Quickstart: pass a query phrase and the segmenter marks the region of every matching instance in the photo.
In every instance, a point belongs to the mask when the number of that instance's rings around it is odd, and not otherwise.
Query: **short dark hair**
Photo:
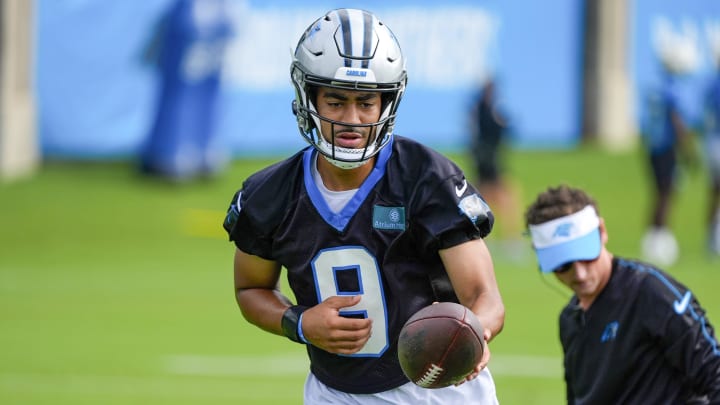
[[[536,199],[527,209],[525,215],[526,226],[544,223],[554,219],[572,214],[581,210],[589,204],[594,207],[599,216],[599,212],[595,200],[584,191],[580,189],[571,187],[563,184],[556,187],[550,187],[544,192],[538,195]]]

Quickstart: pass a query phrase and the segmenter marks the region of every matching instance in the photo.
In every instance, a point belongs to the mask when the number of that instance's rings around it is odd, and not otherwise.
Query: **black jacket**
[[[579,307],[577,298],[573,297],[560,315],[560,336],[563,349],[568,404],[720,404],[720,347],[709,322],[704,316],[705,312],[690,290],[666,273],[649,265],[636,261],[614,258],[611,278],[606,287],[585,312]]]

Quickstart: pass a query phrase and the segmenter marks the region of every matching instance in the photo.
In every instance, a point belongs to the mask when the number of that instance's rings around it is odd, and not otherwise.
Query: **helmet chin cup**
[[[347,148],[336,146],[331,142],[327,141],[322,135],[317,133],[318,140],[314,145],[315,147],[326,160],[335,166],[342,169],[352,169],[360,167],[370,161],[381,148],[378,148],[375,140],[364,148],[358,149]]]
[[[350,169],[362,166],[389,143],[394,125],[395,115],[407,81],[404,58],[394,35],[376,16],[364,10],[352,9],[337,9],[329,12],[309,26],[300,39],[295,50],[290,71],[291,80],[295,88],[295,99],[292,106],[301,135],[332,164],[343,169]],[[375,128],[375,140],[365,148],[359,149],[342,148],[325,139],[320,132],[321,120],[333,122],[318,115],[314,102],[317,87],[326,87],[367,92],[378,92],[382,94],[383,103],[381,115],[377,122],[361,125]],[[342,125],[357,126],[338,122]]]
[[[364,165],[368,163],[370,159],[366,160],[357,162],[347,162],[336,160],[321,154],[324,159],[333,165],[341,169],[348,170],[355,169]]]

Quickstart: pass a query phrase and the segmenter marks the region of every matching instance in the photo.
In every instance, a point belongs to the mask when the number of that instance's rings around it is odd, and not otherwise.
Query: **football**
[[[398,358],[403,372],[413,383],[424,388],[440,388],[449,386],[460,382],[473,371],[481,359],[484,351],[483,339],[483,329],[480,322],[472,311],[462,305],[450,302],[440,302],[423,308],[409,318],[401,330],[398,343]]]

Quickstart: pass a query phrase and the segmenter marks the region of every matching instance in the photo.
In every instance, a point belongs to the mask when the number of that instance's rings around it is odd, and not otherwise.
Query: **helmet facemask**
[[[395,37],[374,15],[361,10],[340,9],[332,11],[311,25],[299,41],[291,68],[291,78],[296,90],[293,108],[301,135],[335,166],[345,169],[356,168],[366,163],[390,142],[397,109],[405,88],[406,78],[404,61]],[[318,115],[315,97],[318,87],[325,87],[356,91],[381,93],[381,113],[377,122],[363,124],[338,122]],[[335,144],[335,130],[340,127],[369,128],[369,134],[365,147],[356,149],[344,148]],[[329,123],[331,129],[329,134],[322,135],[322,121]]]

